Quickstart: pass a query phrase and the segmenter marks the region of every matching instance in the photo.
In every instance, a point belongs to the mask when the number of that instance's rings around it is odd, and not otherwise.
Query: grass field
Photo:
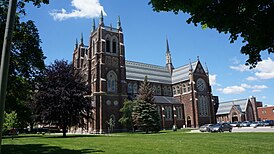
[[[2,142],[2,154],[35,154],[39,153],[48,154],[76,154],[97,153],[124,154],[141,153],[139,154],[147,153],[151,154],[156,153],[156,154],[187,153],[237,153],[259,154],[274,153],[274,133],[189,133],[186,131],[181,130],[176,132],[166,131],[157,134],[125,133],[117,133],[109,135],[70,135],[66,138],[56,135],[38,135],[26,136],[22,135],[12,140],[11,138],[4,138]]]

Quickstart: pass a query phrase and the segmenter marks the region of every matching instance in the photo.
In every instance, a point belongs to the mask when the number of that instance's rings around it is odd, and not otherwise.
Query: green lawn
[[[19,136],[13,140],[10,138],[3,138],[2,153],[5,154],[13,153],[26,154],[34,154],[38,153],[49,154],[56,154],[63,153],[61,154],[101,153],[120,154],[127,153],[125,154],[140,153],[140,154],[147,153],[165,154],[178,153],[238,153],[259,154],[274,153],[274,133],[189,133],[181,130],[177,132],[167,131],[156,134],[124,133],[120,133],[109,135],[70,135],[66,138],[62,138],[61,136],[51,135],[47,135]]]

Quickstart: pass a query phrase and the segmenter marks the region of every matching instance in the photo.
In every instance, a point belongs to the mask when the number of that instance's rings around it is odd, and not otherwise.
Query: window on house
[[[138,88],[137,83],[134,83],[133,86],[133,93],[136,94],[138,93]]]
[[[176,95],[176,89],[177,88],[173,87],[173,95]]]
[[[178,94],[182,93],[180,91],[180,86],[178,86],[176,87],[177,93]]]
[[[273,114],[274,113],[274,109],[272,109]]]

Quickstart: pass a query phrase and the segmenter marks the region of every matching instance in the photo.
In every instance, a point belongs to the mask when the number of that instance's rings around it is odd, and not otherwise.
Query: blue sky
[[[250,96],[254,96],[265,104],[270,104],[274,105],[273,87],[274,83],[274,54],[270,55],[265,52],[261,53],[263,61],[259,63],[256,69],[250,70],[244,64],[247,57],[239,52],[242,45],[241,38],[233,44],[229,44],[228,35],[218,33],[216,30],[208,29],[203,30],[200,26],[196,27],[192,24],[187,24],[186,19],[190,16],[179,12],[178,16],[171,12],[154,12],[148,2],[148,0],[128,1],[124,0],[117,0],[113,1],[107,0],[68,0],[64,1],[56,0],[50,0],[50,5],[41,5],[41,8],[36,8],[31,5],[27,5],[27,15],[23,20],[33,19],[39,31],[42,42],[41,46],[47,59],[45,64],[49,64],[56,59],[72,60],[72,54],[76,39],[80,40],[80,34],[83,33],[84,39],[84,43],[88,44],[92,23],[92,18],[95,18],[97,25],[100,12],[103,9],[105,15],[104,20],[105,25],[111,25],[116,28],[118,15],[120,16],[123,30],[126,52],[126,59],[141,62],[165,66],[165,62],[166,38],[168,38],[172,57],[173,65],[176,67],[187,64],[189,60],[195,61],[198,55],[203,65],[206,61],[209,71],[213,94],[219,96],[220,102],[230,100],[246,98]]]

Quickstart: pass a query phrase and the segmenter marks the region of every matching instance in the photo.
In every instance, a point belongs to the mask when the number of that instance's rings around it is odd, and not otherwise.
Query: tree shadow
[[[2,153],[5,154],[42,154],[40,153],[47,154],[78,154],[95,153],[101,153],[106,151],[95,149],[91,149],[93,148],[87,149],[76,150],[68,149],[64,149],[60,147],[54,146],[48,146],[45,144],[25,144],[23,145],[2,145]]]

